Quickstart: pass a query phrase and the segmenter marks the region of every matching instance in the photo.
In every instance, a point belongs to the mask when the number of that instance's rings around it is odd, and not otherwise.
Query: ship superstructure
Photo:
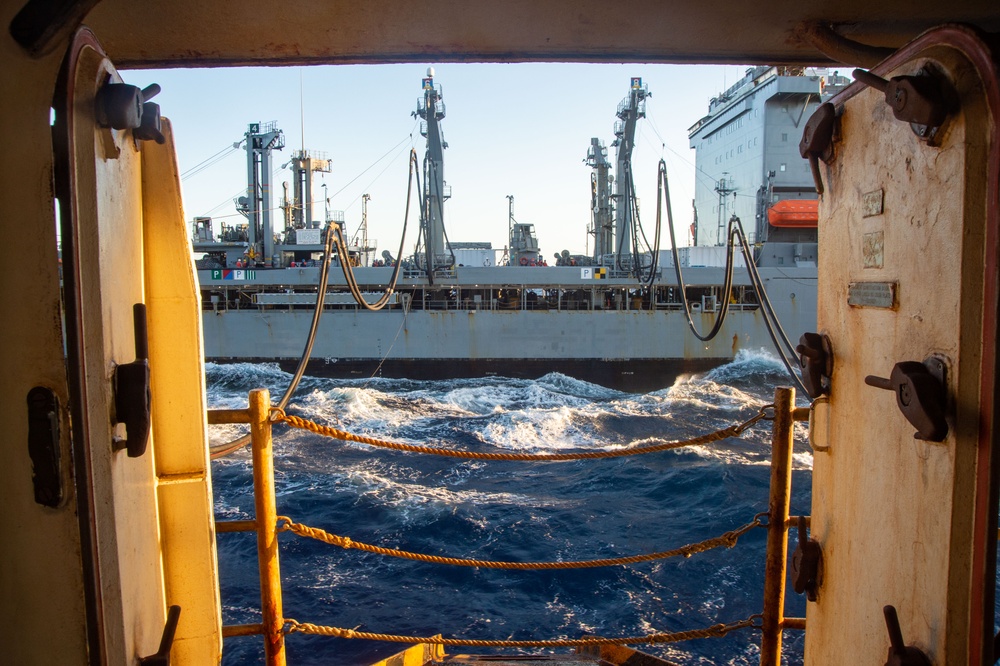
[[[850,81],[833,70],[759,66],[747,69],[742,78],[710,101],[707,114],[689,129],[690,146],[696,150],[695,222],[693,226],[693,241],[695,246],[720,246],[725,244],[727,223],[732,216],[739,217],[757,245],[768,244],[768,249],[757,256],[760,265],[815,265],[817,248],[816,213],[817,192],[808,163],[799,156],[798,144],[805,124],[820,104],[845,86]]]
[[[681,250],[680,260],[687,269],[684,288],[694,316],[712,321],[728,302],[729,315],[716,339],[693,345],[669,252],[645,246],[632,179],[631,158],[637,124],[645,115],[649,90],[639,77],[631,79],[628,94],[618,106],[614,133],[615,161],[613,166],[600,139],[592,139],[586,162],[591,166],[593,255],[555,254],[553,265],[546,263],[533,224],[514,219],[513,196],[509,196],[509,246],[501,250],[480,242],[449,243],[444,222],[450,192],[444,178],[443,93],[429,69],[416,110],[427,145],[421,165],[420,233],[412,253],[366,261],[372,248],[351,247],[335,264],[347,263],[360,290],[352,295],[344,266],[332,270],[320,332],[314,345],[310,372],[338,376],[462,377],[491,374],[534,378],[553,371],[614,387],[645,390],[666,386],[679,374],[703,370],[731,360],[739,349],[756,349],[772,345],[749,272],[737,270],[729,293],[724,293],[725,274],[720,267],[702,267],[696,256]],[[293,158],[294,199],[285,204],[286,230],[270,256],[265,243],[255,252],[248,233],[237,230],[235,242],[211,238],[210,222],[196,222],[195,251],[205,253],[198,266],[203,295],[206,359],[216,361],[277,361],[288,366],[297,363],[312,315],[325,234],[337,227],[342,238],[349,238],[341,213],[332,212],[322,226],[308,210],[311,175],[330,162]],[[764,276],[773,303],[790,336],[815,327],[815,266]],[[371,305],[389,288],[397,263],[401,272],[384,309],[374,312],[357,302],[359,294]]]

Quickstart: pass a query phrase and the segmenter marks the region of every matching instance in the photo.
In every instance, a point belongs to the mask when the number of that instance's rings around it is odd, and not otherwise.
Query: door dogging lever
[[[867,385],[895,392],[898,407],[905,417],[917,430],[914,437],[918,439],[935,442],[943,442],[948,432],[948,426],[945,418],[946,392],[944,377],[944,364],[939,358],[931,357],[924,362],[908,361],[897,363],[888,379],[871,375],[864,378]]]
[[[178,605],[170,605],[168,612],[158,651],[152,655],[140,658],[139,662],[139,666],[170,666],[171,662],[170,658],[170,654],[181,612],[181,607]]]
[[[830,392],[830,380],[833,368],[833,359],[832,346],[828,336],[816,333],[806,332],[800,338],[796,350],[799,355],[800,366],[802,373],[802,382],[810,398],[815,399]]]
[[[146,316],[146,306],[138,302],[133,307],[136,360],[130,363],[118,365],[115,369],[114,380],[115,423],[124,423],[126,428],[126,438],[124,448],[116,441],[115,449],[126,448],[128,457],[141,457],[145,451],[148,441],[151,419],[150,369],[149,365]]]
[[[885,666],[932,666],[931,661],[918,647],[905,645],[902,635],[896,610],[893,605],[886,605],[883,610],[890,639],[890,646]]]
[[[808,536],[805,516],[797,516],[798,545],[792,556],[792,573],[793,587],[796,593],[801,594],[805,593],[808,601],[816,601],[820,581],[822,562],[822,552],[819,542]]]
[[[882,92],[896,119],[910,124],[913,132],[918,136],[925,139],[933,138],[936,131],[944,122],[949,112],[949,96],[945,91],[943,78],[925,70],[918,76],[908,75],[898,76],[888,80],[863,69],[855,69],[852,74],[857,81]]]
[[[97,123],[102,127],[124,130],[131,129],[136,139],[142,141],[153,140],[160,144],[166,142],[161,130],[160,109],[158,105],[148,101],[162,90],[158,84],[152,84],[143,89],[124,83],[112,83],[108,82],[97,91],[95,101]]]
[[[820,105],[806,123],[799,145],[799,149],[801,157],[808,160],[818,194],[824,194],[824,188],[818,163],[820,159],[829,164],[833,157],[833,137],[836,118],[836,111],[834,105],[828,102]]]

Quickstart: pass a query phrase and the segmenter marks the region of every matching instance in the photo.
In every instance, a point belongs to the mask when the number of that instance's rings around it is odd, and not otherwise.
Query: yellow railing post
[[[788,538],[786,523],[789,519],[795,392],[793,388],[778,387],[775,391],[774,403],[775,413],[772,428],[772,451],[767,545],[766,552],[763,614],[760,665],[765,666],[779,666],[781,654]]]
[[[269,392],[265,389],[255,389],[249,393],[249,409],[251,430],[255,507],[262,610],[262,626],[265,648],[265,663],[269,666],[284,666],[285,662],[283,624],[284,626],[278,552],[276,507]]]

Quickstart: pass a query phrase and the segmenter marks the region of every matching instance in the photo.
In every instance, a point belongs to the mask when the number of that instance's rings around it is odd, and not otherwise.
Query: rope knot
[[[271,407],[269,413],[269,420],[273,423],[282,422],[286,420],[287,416],[284,410],[280,407]]]
[[[293,529],[293,521],[289,517],[285,516],[277,516],[277,531],[281,532],[285,531],[289,531]]]

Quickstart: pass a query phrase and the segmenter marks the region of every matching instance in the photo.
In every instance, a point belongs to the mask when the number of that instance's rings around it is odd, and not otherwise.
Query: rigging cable
[[[400,147],[403,143],[412,138],[412,128],[411,132],[399,142],[371,164],[359,173],[339,190],[333,193],[330,198],[335,197],[341,193],[362,176],[376,166],[380,162]]]
[[[204,168],[210,166],[221,159],[228,156],[231,152],[237,149],[246,139],[242,139],[227,146],[218,152],[199,163],[179,174],[182,181]]]

